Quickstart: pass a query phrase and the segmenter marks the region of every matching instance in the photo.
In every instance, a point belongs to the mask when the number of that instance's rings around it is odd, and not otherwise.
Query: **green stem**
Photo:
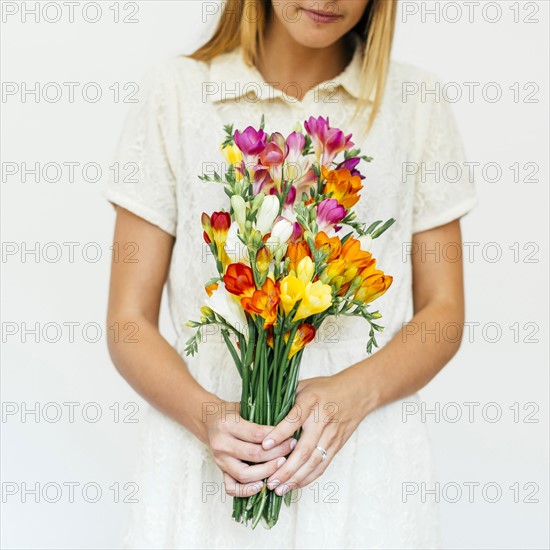
[[[242,364],[231,341],[230,341],[228,332],[226,329],[222,329],[222,335],[231,355],[232,355],[234,361],[239,373],[242,379],[243,373]]]

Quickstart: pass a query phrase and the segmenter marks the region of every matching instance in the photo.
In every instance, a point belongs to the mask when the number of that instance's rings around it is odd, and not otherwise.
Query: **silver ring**
[[[317,446],[316,449],[320,451],[322,455],[321,463],[322,462],[324,462],[326,460],[327,456],[327,451],[323,448],[319,446]]]

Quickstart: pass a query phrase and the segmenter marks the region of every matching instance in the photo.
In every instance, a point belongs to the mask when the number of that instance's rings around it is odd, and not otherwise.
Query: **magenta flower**
[[[292,184],[285,199],[284,207],[292,207],[294,204],[296,197],[296,188]]]
[[[273,184],[279,193],[281,188],[283,164],[286,157],[288,149],[285,143],[284,137],[279,133],[273,133],[270,140],[263,151],[260,155],[258,164],[253,170],[268,170]]]
[[[330,128],[328,118],[318,117],[319,118],[310,117],[304,124],[305,129],[311,138],[317,162],[326,166],[341,152],[350,148],[355,144],[351,140],[352,133],[346,136],[341,130],[335,128]]]
[[[341,169],[345,169],[349,170],[352,176],[356,176],[358,175],[361,179],[365,179],[365,176],[360,173],[356,168],[359,163],[361,159],[358,157],[350,157],[337,165],[335,169],[337,170]]]
[[[320,202],[317,206],[317,223],[320,231],[326,231],[334,226],[336,232],[341,228],[336,226],[336,224],[346,217],[346,209],[335,199],[329,198]]]
[[[242,133],[236,130],[234,134],[234,141],[242,153],[245,165],[252,163],[256,164],[258,157],[264,150],[266,146],[267,134],[262,129],[257,130],[250,126],[248,126]]]

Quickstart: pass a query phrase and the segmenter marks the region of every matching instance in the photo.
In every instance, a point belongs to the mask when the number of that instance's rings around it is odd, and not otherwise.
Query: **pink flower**
[[[301,154],[305,144],[305,136],[301,133],[297,132],[293,132],[286,138],[286,144],[288,148],[288,155],[287,157],[289,162],[296,162],[298,158]]]
[[[242,133],[236,130],[234,134],[234,140],[237,146],[242,153],[244,162],[247,167],[251,163],[256,164],[259,156],[264,150],[266,146],[267,134],[261,129],[256,131],[253,127],[249,126]]]
[[[267,191],[271,188],[275,189],[271,186],[273,181],[267,168],[261,168],[253,171],[253,194],[256,195],[263,191]]]
[[[336,226],[336,224],[346,217],[346,209],[341,205],[340,205],[336,199],[329,198],[322,201],[317,205],[317,224],[319,228],[319,231],[326,231],[333,227],[336,232],[341,228]]]
[[[334,128],[330,128],[328,118],[318,117],[319,118],[310,117],[304,124],[306,131],[310,135],[315,153],[316,159],[321,165],[327,166],[339,153],[352,147],[354,144],[351,140],[352,133],[346,136],[341,130]]]
[[[288,148],[285,143],[284,137],[279,133],[273,133],[269,142],[259,157],[259,162],[254,168],[255,171],[260,170],[268,170],[273,185],[280,193],[281,189],[283,164],[288,152]]]

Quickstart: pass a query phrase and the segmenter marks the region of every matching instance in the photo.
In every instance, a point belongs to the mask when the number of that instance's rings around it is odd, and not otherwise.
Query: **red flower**
[[[242,297],[251,297],[256,289],[254,280],[253,273],[250,267],[242,263],[233,263],[228,266],[225,274],[223,278],[226,289],[232,294]]]

